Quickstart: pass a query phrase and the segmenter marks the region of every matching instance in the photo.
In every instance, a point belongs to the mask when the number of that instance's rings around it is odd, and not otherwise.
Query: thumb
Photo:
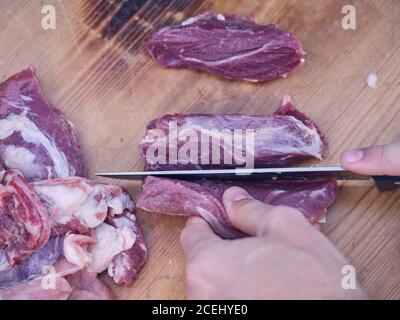
[[[207,245],[211,243],[222,239],[217,236],[213,231],[206,221],[199,217],[193,216],[188,219],[186,225],[182,231],[180,239],[184,252],[187,257],[197,250],[201,245]]]
[[[396,143],[359,149],[348,150],[343,153],[341,157],[342,165],[347,169],[361,174],[376,175],[400,175],[400,142]]]
[[[223,198],[223,202],[229,218],[232,224],[241,231],[252,236],[259,236],[268,233],[285,233],[289,226],[296,227],[309,224],[304,217],[301,212],[293,208],[285,206],[274,206],[266,204],[251,197],[244,189],[237,187],[231,187],[225,191]]]

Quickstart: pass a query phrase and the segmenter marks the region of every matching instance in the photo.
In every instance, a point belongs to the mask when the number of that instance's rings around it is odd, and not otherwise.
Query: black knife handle
[[[380,191],[388,191],[393,190],[397,188],[400,188],[400,176],[372,176],[372,177],[375,182],[377,186]]]

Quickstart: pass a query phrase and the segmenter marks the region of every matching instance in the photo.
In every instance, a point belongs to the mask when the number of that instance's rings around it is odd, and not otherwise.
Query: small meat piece
[[[248,158],[254,162],[254,167],[269,167],[286,166],[310,158],[322,159],[328,153],[328,142],[324,134],[315,123],[304,114],[296,110],[289,96],[285,96],[281,106],[274,114],[267,116],[254,116],[233,114],[227,115],[194,114],[186,115],[180,114],[163,116],[150,122],[147,126],[146,133],[140,144],[140,151],[145,163],[145,170],[203,169],[212,168],[228,168],[248,166]],[[183,156],[182,150],[187,143],[187,136],[191,139],[191,145],[197,148],[190,156]],[[254,147],[246,149],[246,130],[254,130]],[[234,130],[242,134],[241,139],[234,139]],[[244,151],[249,154],[249,158],[243,155]],[[159,157],[162,153],[166,154],[165,158]]]
[[[43,248],[33,254],[19,266],[15,268],[1,264],[4,268],[0,272],[0,299],[11,300],[19,299],[28,300],[65,300],[70,296],[74,289],[64,277],[75,274],[86,268],[90,260],[86,259],[91,255],[88,251],[88,244],[93,244],[94,239],[88,236],[71,234],[64,237],[52,237]],[[82,263],[81,256],[85,257],[86,264]],[[2,261],[2,252],[0,252],[0,261]],[[80,255],[73,255],[74,252]]]
[[[47,207],[52,224],[52,231],[53,235],[60,235],[72,231],[84,234],[89,233],[89,229],[93,229],[101,225],[106,219],[108,215],[115,216],[123,214],[127,212],[134,212],[135,206],[133,201],[128,193],[122,188],[118,186],[99,183],[84,178],[76,177],[69,177],[62,179],[53,179],[34,182],[32,186],[42,200],[43,204]]]
[[[8,262],[13,267],[17,265],[27,258],[33,253],[43,247],[47,242],[50,236],[51,229],[47,210],[43,205],[40,199],[30,184],[18,170],[9,170],[0,172],[0,248],[4,249]]]
[[[178,25],[165,27],[153,35],[146,45],[150,54],[164,66],[174,68],[185,68],[204,71],[230,79],[240,79],[254,82],[267,81],[286,76],[290,72],[304,62],[301,43],[291,34],[272,24],[268,25],[259,25],[249,19],[234,15],[223,15],[210,12],[206,12],[198,16],[190,18]]]
[[[56,276],[54,278],[54,289],[52,288],[44,289],[42,279],[38,278],[27,282],[23,282],[15,286],[0,290],[0,300],[67,300],[73,290],[68,282],[65,278]]]
[[[91,262],[87,268],[88,271],[100,273],[106,270],[116,283],[129,285],[133,283],[142,269],[147,259],[147,250],[142,233],[134,215],[135,207],[133,200],[127,192],[119,186],[103,184],[77,177],[69,177],[71,178],[46,180],[38,182],[32,184],[48,210],[52,224],[52,235],[61,235],[67,232],[76,232],[84,234],[90,234],[96,239],[96,243],[91,244],[89,248],[91,255]]]
[[[61,178],[69,176],[85,176],[85,170],[83,156],[77,138],[72,125],[60,111],[50,106],[43,96],[34,68],[30,67],[14,75],[0,85],[0,160],[7,169],[18,169],[23,172],[28,181],[33,181],[54,178]]]
[[[32,280],[43,274],[43,268],[47,266],[52,266],[63,257],[63,252],[64,236],[59,237],[51,237],[47,243],[40,250],[35,252],[27,259],[21,263],[18,267],[14,268],[11,267],[6,260],[4,251],[0,251],[0,288],[9,287],[21,282]]]
[[[108,267],[108,273],[113,279],[116,284],[121,285],[131,285],[137,278],[144,266],[147,260],[147,249],[145,244],[143,235],[134,215],[130,214],[110,218],[106,221],[111,225],[120,230],[126,228],[130,229],[136,235],[136,240],[132,247],[119,253],[119,254],[115,256],[112,262]]]
[[[222,196],[225,190],[232,186],[238,186],[243,188],[254,198],[271,205],[286,205],[299,209],[311,223],[316,223],[325,217],[326,210],[335,200],[338,194],[337,184],[335,180],[314,181],[310,182],[298,181],[283,182],[259,181],[237,182],[225,182],[213,180],[203,180],[192,182],[162,178],[149,177],[144,181],[142,193],[138,196],[137,207],[151,212],[176,215],[198,215],[205,219],[211,226],[215,232],[224,238],[232,239],[245,236],[231,224],[222,203]]]
[[[115,300],[117,299],[115,295],[108,286],[101,281],[98,277],[97,273],[93,272],[90,272],[86,270],[83,270],[66,277],[68,281],[72,288],[72,293],[68,296],[68,300]]]

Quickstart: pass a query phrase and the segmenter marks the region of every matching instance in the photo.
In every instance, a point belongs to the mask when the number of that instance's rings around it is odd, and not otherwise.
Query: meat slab
[[[272,80],[284,76],[304,62],[301,43],[290,33],[279,28],[275,25],[259,25],[251,20],[235,15],[224,15],[211,12],[206,12],[200,15],[190,18],[177,25],[165,27],[155,33],[147,43],[148,52],[165,67],[176,68],[184,68],[205,71],[230,79],[240,79],[255,82]]]
[[[322,159],[328,153],[328,143],[324,134],[314,122],[295,108],[289,96],[285,96],[281,106],[274,114],[266,116],[256,116],[232,114],[227,115],[194,114],[186,115],[182,114],[166,115],[152,121],[148,124],[146,133],[140,144],[140,151],[145,163],[145,170],[201,169],[206,168],[224,168],[245,166],[245,162],[241,163],[243,151],[239,156],[233,150],[239,147],[242,151],[246,150],[245,132],[250,129],[254,131],[254,146],[251,151],[252,160],[255,167],[284,166],[298,162],[305,159],[312,158]],[[187,137],[198,137],[197,155],[183,158],[180,151],[187,142]],[[165,159],[155,156],[154,145],[160,146],[165,145]],[[213,143],[217,143],[219,150],[218,162],[211,159]],[[234,136],[233,130],[238,130],[243,134],[238,146]],[[171,127],[176,125],[176,139],[171,138],[173,134]],[[231,155],[232,162],[226,163],[226,154]],[[206,140],[206,149],[201,142]],[[161,147],[156,151],[159,153]],[[165,134],[160,136],[160,132]]]
[[[12,76],[0,85],[0,160],[7,169],[19,169],[29,181],[53,178],[62,178],[70,176],[84,176],[85,172],[83,157],[77,138],[72,125],[58,109],[52,107],[43,96],[36,73],[33,67],[29,67],[21,72]]]
[[[225,190],[233,186],[238,186],[243,188],[256,199],[271,205],[287,205],[300,210],[311,223],[317,223],[325,218],[326,210],[336,199],[338,192],[336,180],[329,180],[308,182],[298,181],[282,182],[260,181],[229,182],[212,180],[184,181],[172,179],[151,177],[145,179],[142,192],[137,200],[137,207],[152,212],[165,214],[190,216],[195,215],[202,217],[209,223],[215,232],[224,238],[233,239],[245,236],[231,224],[222,202],[222,196]]]

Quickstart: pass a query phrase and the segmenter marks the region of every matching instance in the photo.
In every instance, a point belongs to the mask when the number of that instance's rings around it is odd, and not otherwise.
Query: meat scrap
[[[240,79],[254,82],[267,81],[286,76],[290,72],[304,62],[301,43],[291,34],[272,24],[266,25],[259,25],[249,19],[235,15],[224,15],[211,12],[206,12],[200,15],[190,18],[177,25],[165,27],[155,33],[147,43],[147,48],[150,54],[164,66],[172,68],[184,68],[205,71],[230,79]]]
[[[279,182],[263,181],[239,181],[232,182],[212,180],[185,181],[172,179],[152,177],[146,178],[140,195],[137,202],[137,207],[152,212],[165,214],[190,216],[195,215],[202,217],[209,223],[215,232],[224,238],[232,239],[243,237],[243,233],[236,229],[229,220],[222,202],[222,196],[225,190],[233,186],[238,186],[243,188],[256,199],[270,205],[287,205],[300,210],[311,223],[316,223],[325,218],[327,208],[334,203],[338,194],[337,184],[335,180],[326,180],[306,182],[302,181]]]
[[[43,96],[34,68],[30,67],[12,76],[0,85],[0,160],[7,169],[19,169],[29,181],[33,181],[52,178],[62,178],[70,176],[84,176],[85,172],[83,157],[77,138],[72,125],[59,110],[52,107]]]
[[[140,144],[140,151],[145,163],[145,170],[195,169],[240,167],[245,165],[242,158],[242,150],[246,150],[246,144],[245,139],[235,140],[232,131],[237,130],[243,134],[250,129],[254,131],[254,147],[250,151],[250,155],[255,167],[284,166],[295,163],[308,158],[322,159],[328,153],[328,143],[324,134],[314,122],[295,108],[289,96],[285,96],[281,106],[274,114],[266,116],[255,116],[234,114],[227,115],[194,114],[186,115],[180,114],[163,116],[150,122],[147,126],[146,133]],[[188,137],[198,137],[198,153],[187,158],[178,156],[186,142]],[[165,145],[166,161],[160,161],[160,157],[155,157],[152,149],[156,144],[159,150]],[[220,149],[218,162],[211,158],[215,142]],[[177,139],[173,139],[173,130],[169,130],[175,126]],[[225,161],[226,153],[232,160],[230,164]],[[239,155],[235,152],[235,148],[241,150]],[[203,140],[207,141],[204,148]],[[160,136],[161,131],[164,135]]]
[[[128,193],[122,188],[118,186],[105,184],[78,177],[69,177],[62,179],[52,179],[34,182],[32,186],[39,196],[49,212],[50,219],[52,224],[52,231],[53,235],[60,235],[70,231],[81,233],[88,233],[90,229],[93,229],[99,226],[106,220],[107,216],[116,216],[130,212],[134,212],[135,206],[133,201]]]
[[[26,299],[33,300],[44,299],[48,300],[59,299],[68,299],[73,292],[73,287],[65,277],[75,274],[84,269],[87,265],[83,264],[79,257],[71,256],[71,252],[79,252],[87,258],[90,254],[88,251],[88,244],[92,243],[93,239],[87,236],[81,235],[68,235],[65,237],[52,237],[43,248],[33,254],[19,266],[16,268],[7,267],[0,271],[0,299],[5,300]],[[90,260],[84,259],[88,263]]]
[[[14,267],[31,255],[31,254],[44,246],[50,237],[50,223],[48,214],[39,197],[25,178],[18,170],[9,170],[0,172],[0,249],[5,249],[5,254],[10,265]]]
[[[78,177],[70,177],[62,179],[52,179],[28,183],[18,170],[10,170],[0,173],[2,184],[0,203],[0,238],[1,242],[0,253],[0,296],[5,299],[29,297],[30,294],[51,299],[58,297],[77,298],[89,297],[103,299],[114,298],[109,289],[97,279],[97,275],[106,270],[117,284],[132,284],[147,261],[147,251],[143,236],[135,216],[135,205],[129,194],[122,187],[103,184]],[[55,268],[57,280],[62,289],[59,293],[38,293],[40,282],[44,277],[42,269],[49,266]],[[28,229],[22,222],[28,213],[36,224],[32,223]],[[41,229],[40,220],[36,215],[37,210],[44,217],[46,233]],[[19,265],[9,263],[7,259],[10,255],[18,257]],[[19,243],[26,238],[42,245],[28,246],[25,242]],[[40,242],[36,239],[42,234],[46,235]],[[25,236],[26,231],[33,233]],[[10,202],[10,196],[15,197]],[[9,254],[15,252],[20,255]]]

